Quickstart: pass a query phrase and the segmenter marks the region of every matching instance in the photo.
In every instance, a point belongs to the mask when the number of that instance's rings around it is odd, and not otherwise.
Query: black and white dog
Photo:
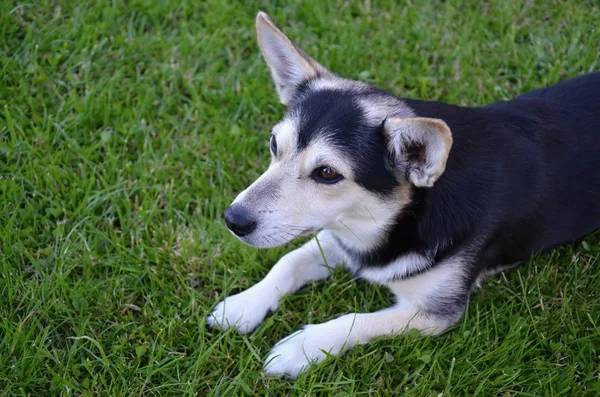
[[[438,334],[458,322],[465,310],[469,293],[482,277],[514,266],[534,253],[573,241],[600,228],[600,73],[593,73],[484,107],[461,107],[442,103],[403,99],[369,85],[335,76],[298,47],[263,13],[258,13],[256,25],[260,49],[270,69],[281,101],[286,107],[284,119],[273,128],[271,139],[272,161],[267,171],[236,198],[224,214],[228,228],[247,244],[258,247],[275,247],[303,235],[319,232],[312,241],[282,257],[263,280],[247,290],[219,303],[209,317],[209,325],[225,329],[234,327],[244,334],[257,328],[269,311],[276,310],[283,295],[296,291],[310,281],[328,278],[331,268],[342,263],[357,276],[386,286],[397,296],[397,304],[380,312],[347,314],[322,324],[309,325],[277,344],[266,361],[266,373],[294,378],[312,363],[323,361],[327,352],[335,355],[380,336],[397,334],[413,328],[428,334]]]

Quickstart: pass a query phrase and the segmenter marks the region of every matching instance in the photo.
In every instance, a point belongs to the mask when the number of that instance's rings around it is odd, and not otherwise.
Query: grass
[[[494,101],[600,68],[600,7],[596,1],[504,1],[348,2],[339,0],[290,2],[160,1],[2,1],[0,7],[0,392],[7,396],[84,395],[198,395],[202,396],[269,395],[405,395],[600,396],[600,236],[534,258],[515,271],[484,281],[484,289],[474,294],[465,317],[454,329],[438,337],[382,339],[330,360],[293,383],[266,377],[261,373],[262,362],[275,342],[306,323],[322,322],[351,311],[372,311],[384,307],[390,298],[384,289],[355,280],[339,270],[330,282],[313,285],[284,300],[280,309],[251,336],[206,330],[205,319],[216,302],[257,282],[289,247],[265,251],[243,246],[227,233],[219,215],[240,190],[253,181],[268,164],[268,129],[283,114],[254,38],[254,18],[258,8],[266,11],[304,48],[332,70],[344,76],[365,80],[403,96],[474,105]]]

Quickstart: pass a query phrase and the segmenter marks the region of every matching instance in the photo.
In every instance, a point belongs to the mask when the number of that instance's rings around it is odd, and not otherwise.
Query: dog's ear
[[[258,41],[263,56],[271,71],[274,82],[281,102],[285,105],[289,104],[298,86],[304,81],[320,75],[326,74],[327,70],[305,53],[302,49],[298,47],[276,26],[267,14],[263,12],[259,12],[256,19],[256,26]]]
[[[452,137],[450,129],[443,120],[428,118],[401,118],[393,117],[385,120],[383,129],[387,139],[388,149],[392,155],[394,165],[399,172],[403,172],[411,183],[418,187],[431,187],[445,170],[447,160],[452,144]]]

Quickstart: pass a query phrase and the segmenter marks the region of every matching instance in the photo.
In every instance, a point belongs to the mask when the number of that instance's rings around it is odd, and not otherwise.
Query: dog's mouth
[[[232,232],[239,240],[248,245],[259,248],[274,248],[290,242],[297,238],[309,236],[317,232],[318,230],[314,228],[293,229],[283,228],[281,229],[276,229],[270,232],[261,233],[257,231],[244,236],[239,236]]]
[[[317,232],[317,229],[313,228],[308,228],[303,230],[298,234],[298,238],[299,237],[307,236],[313,234]]]

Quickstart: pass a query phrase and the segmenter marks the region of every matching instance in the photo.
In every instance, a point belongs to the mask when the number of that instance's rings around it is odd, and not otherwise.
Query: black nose
[[[253,220],[248,213],[248,212],[236,205],[231,205],[224,213],[224,218],[228,228],[235,234],[240,237],[250,234],[254,230],[256,226],[256,221]]]

